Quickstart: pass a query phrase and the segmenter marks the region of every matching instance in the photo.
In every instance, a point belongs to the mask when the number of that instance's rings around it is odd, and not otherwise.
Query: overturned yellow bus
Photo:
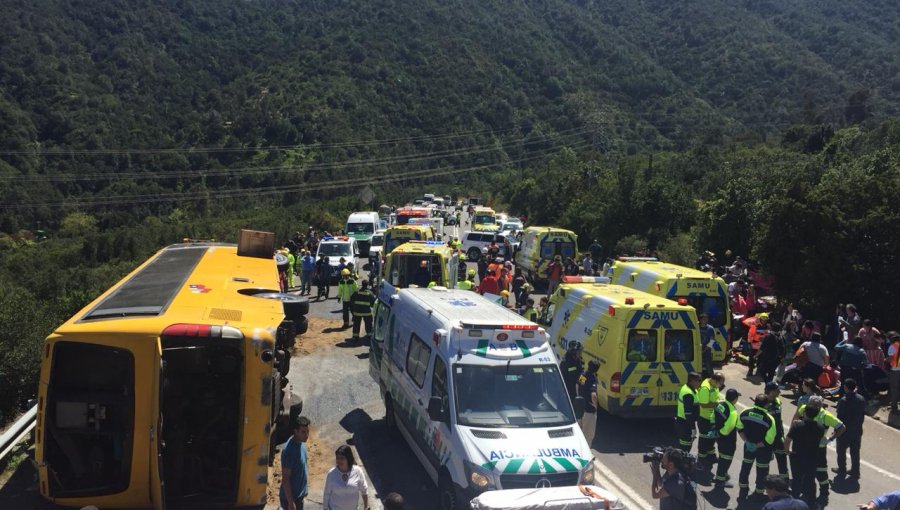
[[[278,275],[272,255],[272,235],[243,236],[241,246],[202,242],[189,242],[164,248],[54,331],[44,345],[39,392],[36,444],[40,494],[55,503],[68,506],[95,505],[102,508],[187,508],[259,506],[265,504],[268,468],[277,443],[286,438],[288,415],[281,398],[289,366],[289,351],[298,330],[306,330],[307,300],[278,293]]]

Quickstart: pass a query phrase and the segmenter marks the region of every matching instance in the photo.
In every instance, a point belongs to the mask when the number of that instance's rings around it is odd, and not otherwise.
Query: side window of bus
[[[432,397],[439,397],[442,399],[444,411],[448,409],[449,400],[448,396],[447,377],[447,372],[445,363],[440,357],[436,357],[435,362],[432,381],[431,394]]]
[[[692,331],[688,330],[667,330],[665,333],[665,361],[693,361],[694,357],[693,338]]]
[[[630,362],[645,362],[656,361],[657,357],[657,330],[639,330],[635,329],[629,331],[626,360]]]
[[[413,333],[411,337],[407,354],[406,369],[409,376],[419,388],[423,388],[430,355],[430,348],[423,340]]]

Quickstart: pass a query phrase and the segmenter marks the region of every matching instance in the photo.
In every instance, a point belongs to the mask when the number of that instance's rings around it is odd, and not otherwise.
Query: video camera
[[[644,453],[642,459],[643,463],[649,463],[655,461],[660,462],[662,458],[665,453],[665,448],[658,446],[653,447],[651,451],[647,453]]]
[[[672,452],[677,452],[677,458],[672,459],[680,470],[688,468],[697,462],[696,456],[686,452],[672,448]],[[655,446],[651,448],[650,452],[643,454],[642,459],[643,463],[657,462],[661,462],[662,458],[667,451],[667,447]]]

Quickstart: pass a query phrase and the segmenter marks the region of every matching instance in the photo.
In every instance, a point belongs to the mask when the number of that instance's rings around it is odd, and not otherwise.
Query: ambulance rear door
[[[618,385],[620,398],[619,405],[627,414],[635,410],[623,408],[647,407],[660,405],[660,391],[663,386],[662,379],[664,375],[661,357],[663,339],[660,330],[633,320],[628,325],[624,333],[625,345],[623,350],[625,359],[618,379],[614,373],[611,385],[613,391]],[[634,315],[639,316],[644,312],[636,311]]]

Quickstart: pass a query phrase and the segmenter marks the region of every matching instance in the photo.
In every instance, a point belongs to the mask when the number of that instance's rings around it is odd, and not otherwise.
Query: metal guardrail
[[[0,436],[0,462],[2,462],[10,452],[12,452],[16,445],[25,439],[36,426],[37,409],[37,405],[34,405]]]

